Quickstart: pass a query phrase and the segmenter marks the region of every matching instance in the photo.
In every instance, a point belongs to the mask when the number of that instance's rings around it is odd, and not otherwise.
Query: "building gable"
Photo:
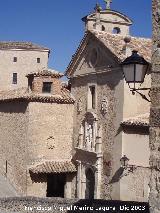
[[[118,64],[118,58],[103,44],[96,37],[90,33],[87,33],[89,34],[85,37],[77,51],[73,59],[67,69],[66,74],[69,77],[84,76],[82,75],[93,74],[103,72],[104,72],[109,69],[116,67]]]
[[[95,30],[91,30],[93,31],[87,31],[78,48],[76,52],[73,56],[71,61],[65,73],[69,78],[78,75],[83,75],[91,72],[96,72],[103,67],[103,70],[113,67],[118,66],[115,64],[122,62],[126,57],[130,56],[133,50],[137,50],[141,56],[142,55],[149,63],[151,59],[151,46],[152,42],[151,39],[132,37],[128,36],[116,35],[108,33]],[[96,54],[96,50],[99,57],[97,61],[96,60],[97,59]],[[90,63],[90,59],[92,59],[92,61],[94,63]]]

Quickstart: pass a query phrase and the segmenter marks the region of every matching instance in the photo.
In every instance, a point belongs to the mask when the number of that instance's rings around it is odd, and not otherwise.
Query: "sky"
[[[93,12],[95,5],[98,2],[105,9],[105,4],[103,0],[32,0],[1,0],[0,15],[0,41],[29,41],[50,48],[51,52],[49,60],[49,67],[59,71],[64,72],[71,59],[72,56],[75,52],[84,34],[84,24],[81,20],[81,18]],[[118,11],[126,15],[134,21],[133,25],[131,28],[131,35],[141,37],[151,37],[151,0],[112,0],[111,9]]]

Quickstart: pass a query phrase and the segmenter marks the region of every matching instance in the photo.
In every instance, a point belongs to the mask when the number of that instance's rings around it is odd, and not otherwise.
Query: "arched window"
[[[85,199],[94,199],[94,195],[95,183],[95,177],[94,173],[91,168],[90,168],[86,170],[86,186],[85,195]]]
[[[105,31],[105,28],[102,24],[102,31]]]
[[[115,34],[120,34],[121,31],[119,27],[115,27],[115,29],[114,27],[112,33]]]

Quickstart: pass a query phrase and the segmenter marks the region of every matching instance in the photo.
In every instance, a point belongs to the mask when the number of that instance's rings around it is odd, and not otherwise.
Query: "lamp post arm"
[[[136,90],[131,90],[133,95],[135,94],[135,92],[139,94],[142,98],[148,102],[151,102],[151,100],[150,100],[145,96],[147,95],[145,95],[140,92]],[[138,90],[149,90],[145,88],[141,89]]]

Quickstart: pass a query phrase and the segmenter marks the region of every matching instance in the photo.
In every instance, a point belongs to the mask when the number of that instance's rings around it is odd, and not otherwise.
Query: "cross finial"
[[[110,9],[110,6],[112,2],[112,0],[104,0],[106,4],[106,9]]]
[[[97,3],[94,9],[95,9],[96,12],[100,12],[102,10],[101,6]]]

